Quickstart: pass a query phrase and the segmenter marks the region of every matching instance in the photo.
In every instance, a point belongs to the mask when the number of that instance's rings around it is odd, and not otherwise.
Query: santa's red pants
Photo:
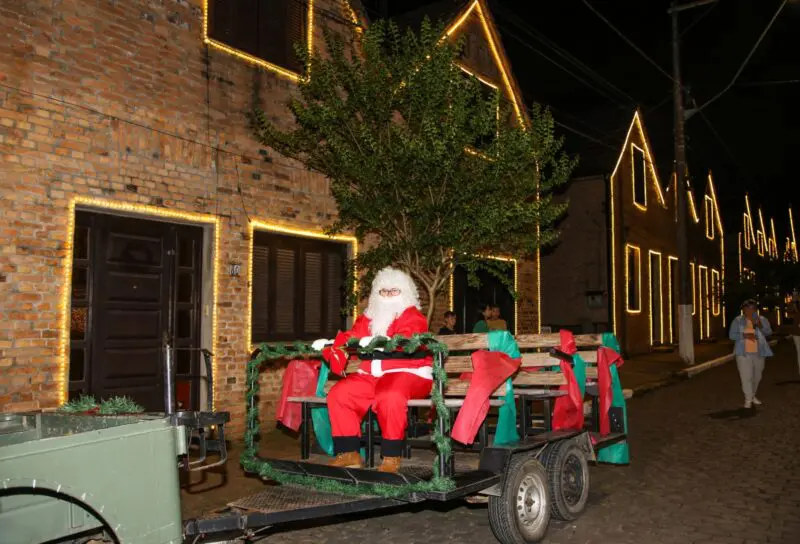
[[[333,386],[327,398],[335,451],[337,454],[358,451],[361,446],[361,424],[370,406],[376,414],[382,435],[382,453],[384,457],[399,457],[402,452],[402,446],[407,426],[407,401],[413,399],[428,398],[432,387],[432,381],[406,372],[386,374],[379,378],[364,374],[351,374]]]

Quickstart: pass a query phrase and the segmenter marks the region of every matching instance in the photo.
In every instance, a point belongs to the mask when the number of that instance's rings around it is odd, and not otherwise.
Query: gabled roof
[[[521,121],[527,124],[529,120],[520,88],[514,76],[494,19],[486,0],[444,0],[423,7],[394,18],[395,22],[402,27],[418,29],[423,19],[427,17],[435,23],[442,22],[446,25],[445,32],[445,37],[454,37],[471,16],[476,16],[480,22],[484,37],[488,43],[492,58],[501,76],[501,87],[510,100],[516,116]]]
[[[627,157],[632,141],[631,141],[635,129],[644,147],[645,159],[652,174],[657,196],[662,207],[667,207],[663,191],[653,157],[650,151],[650,142],[641,119],[640,111],[637,109],[634,114],[627,133],[621,150],[611,175],[612,179],[616,174],[623,159]]]

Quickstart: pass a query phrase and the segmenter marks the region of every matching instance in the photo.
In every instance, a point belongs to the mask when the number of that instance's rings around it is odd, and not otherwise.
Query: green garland
[[[440,475],[438,469],[440,456],[448,462],[452,453],[449,437],[442,434],[439,428],[450,429],[450,415],[438,386],[446,384],[447,376],[439,359],[434,357],[432,399],[436,408],[438,424],[433,432],[433,440],[438,452],[433,468],[434,476],[432,480],[404,486],[353,484],[317,477],[293,475],[275,469],[267,462],[258,458],[255,441],[260,425],[258,404],[256,400],[260,388],[258,380],[262,364],[268,360],[304,358],[320,358],[321,354],[306,343],[296,342],[290,344],[262,344],[255,358],[248,363],[246,374],[246,426],[244,439],[245,447],[240,459],[241,465],[246,471],[283,484],[292,484],[311,487],[320,491],[352,495],[376,495],[389,498],[401,498],[417,492],[448,491],[455,487],[453,480]],[[402,351],[410,355],[423,349],[432,354],[447,355],[447,346],[437,341],[432,333],[414,334],[411,338],[396,335],[392,338],[376,337],[365,347],[360,347],[358,339],[350,339],[346,348],[363,355],[370,355],[379,348],[385,351]]]
[[[96,413],[102,415],[134,414],[144,412],[144,408],[132,400],[127,397],[112,397],[99,403],[93,396],[82,396],[66,403],[59,408],[59,411],[63,413]]]

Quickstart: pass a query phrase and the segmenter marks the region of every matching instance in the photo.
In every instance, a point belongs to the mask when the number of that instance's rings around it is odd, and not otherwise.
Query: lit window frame
[[[712,199],[709,195],[705,195],[704,200],[705,233],[707,239],[714,240],[715,236],[714,209],[714,203]]]
[[[632,200],[634,207],[645,212],[647,209],[647,173],[647,155],[646,150],[632,142],[631,143],[631,169],[632,191]],[[636,189],[637,183],[636,153],[637,151],[641,153],[643,166],[642,170],[643,170],[645,177],[642,183],[643,192],[642,196],[643,198],[642,202],[637,201],[637,193]]]
[[[296,82],[310,77],[310,67],[306,66],[305,74],[301,74],[230,46],[209,36],[209,0],[203,0],[202,36],[203,43],[212,48],[243,60]],[[309,52],[313,52],[314,42],[314,6],[315,0],[308,0],[307,16],[306,43]],[[350,8],[349,15],[351,20],[356,19],[355,13],[347,2],[346,6]]]
[[[649,293],[650,333],[650,344],[653,345],[655,340],[653,336],[652,324],[654,307],[653,292],[653,278],[652,255],[658,255],[659,284],[658,288],[659,296],[659,309],[660,343],[664,344],[664,324],[663,316],[664,312],[663,295],[663,277],[662,252],[649,249],[648,254]]]
[[[722,288],[720,271],[713,268],[711,270],[711,284],[712,294],[711,298],[712,314],[715,317],[719,316],[721,312],[721,302]]]
[[[248,270],[247,297],[245,333],[245,345],[248,352],[254,351],[257,346],[252,341],[252,316],[253,294],[253,258],[254,234],[256,230],[299,237],[311,238],[343,243],[350,245],[350,259],[356,259],[359,253],[359,243],[355,236],[342,234],[330,236],[320,230],[296,228],[274,223],[257,220],[250,220],[249,226],[248,249]],[[353,292],[358,293],[358,270],[356,269],[352,286]],[[354,304],[352,309],[354,320],[358,315],[358,305]]]
[[[641,285],[641,248],[632,244],[625,244],[625,273],[626,307],[626,312],[630,314],[641,314],[641,294],[642,290]],[[635,253],[636,257],[636,272],[637,276],[635,284],[636,291],[637,308],[630,308],[630,302],[631,298],[630,293],[630,279],[629,274],[631,253]]]

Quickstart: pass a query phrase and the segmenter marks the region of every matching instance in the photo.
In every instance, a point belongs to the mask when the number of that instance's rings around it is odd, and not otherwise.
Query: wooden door
[[[150,411],[163,411],[164,338],[170,338],[176,347],[176,368],[179,382],[189,380],[191,386],[184,396],[193,407],[197,406],[200,335],[202,228],[87,212],[77,212],[76,221],[82,235],[86,235],[91,247],[85,267],[89,293],[83,302],[88,311],[89,324],[79,344],[73,339],[73,346],[82,346],[82,352],[72,349],[70,358],[82,355],[82,382],[73,384],[71,371],[71,393],[87,393],[103,399],[115,396],[128,396]],[[84,274],[73,274],[73,308],[78,303],[76,281],[83,281]],[[76,259],[76,267],[85,263]]]

